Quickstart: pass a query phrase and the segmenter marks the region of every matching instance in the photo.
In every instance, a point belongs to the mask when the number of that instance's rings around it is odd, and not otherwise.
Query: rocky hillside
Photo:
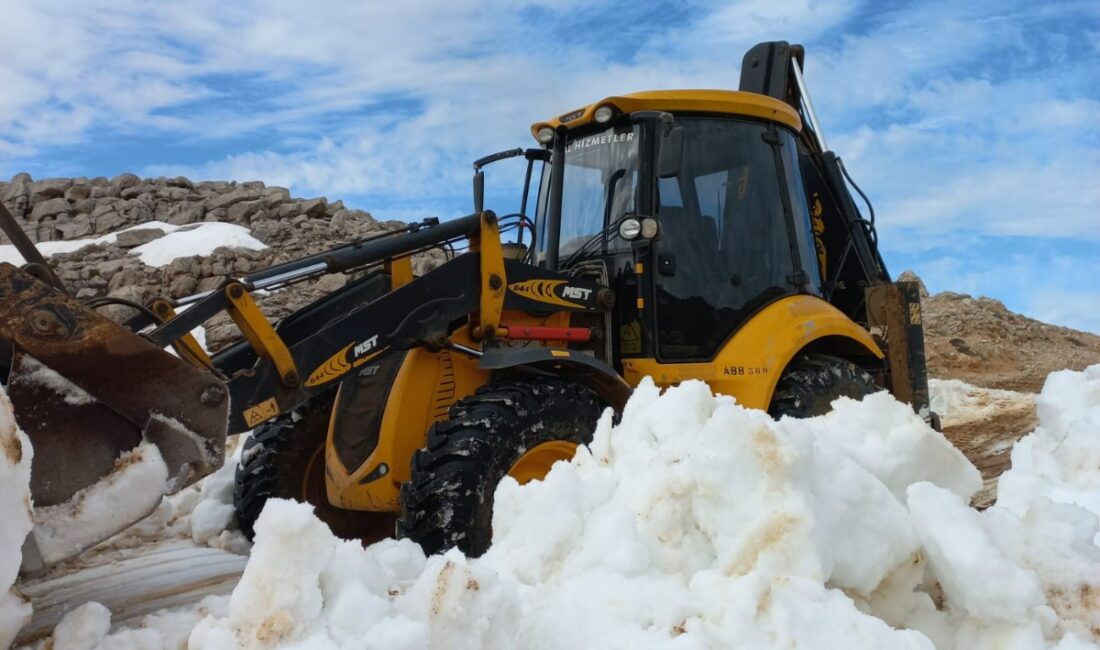
[[[0,185],[0,198],[35,242],[45,242],[91,238],[153,221],[176,226],[207,222],[224,222],[244,226],[268,248],[258,251],[235,248],[217,248],[212,255],[180,258],[154,269],[127,251],[164,235],[164,230],[153,227],[124,232],[115,242],[95,244],[74,252],[54,254],[51,258],[61,279],[81,298],[108,294],[145,303],[156,294],[176,298],[214,288],[226,274],[243,274],[275,264],[322,251],[357,238],[403,226],[404,222],[375,220],[367,211],[346,209],[341,201],[330,202],[324,197],[306,199],[292,198],[286,188],[265,186],[262,182],[193,182],[183,177],[144,179],[130,173],[111,178],[44,179],[36,182],[25,172]],[[330,276],[314,282],[297,285],[293,289],[257,299],[269,316],[280,317],[345,283],[345,276]],[[211,321],[207,328],[207,343],[215,350],[237,335],[227,316]],[[414,261],[421,271],[438,262],[440,256],[426,255]]]
[[[1042,322],[1008,310],[999,300],[946,291],[930,296],[922,284],[926,347],[930,374],[943,379],[959,379],[978,386],[1032,393],[1039,392],[1046,374],[1063,369],[1082,370],[1090,365],[1100,363],[1100,336]],[[907,271],[902,277],[920,280]]]

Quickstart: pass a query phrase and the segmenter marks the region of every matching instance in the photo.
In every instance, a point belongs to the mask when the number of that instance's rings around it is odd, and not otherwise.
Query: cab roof
[[[594,114],[597,108],[604,105],[611,105],[619,114],[645,110],[655,110],[676,113],[702,113],[750,117],[768,120],[787,126],[797,131],[801,131],[801,120],[797,112],[787,103],[761,94],[738,91],[718,90],[664,90],[641,92],[609,97],[550,120],[536,123],[530,129],[536,140],[539,129],[547,127],[556,128],[562,124],[571,129],[594,122]]]

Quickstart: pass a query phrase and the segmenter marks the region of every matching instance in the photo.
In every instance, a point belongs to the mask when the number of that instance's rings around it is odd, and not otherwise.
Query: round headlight
[[[646,218],[641,221],[640,228],[640,233],[643,238],[648,240],[655,238],[659,231],[659,224],[657,220],[653,218]]]
[[[552,128],[547,126],[539,129],[537,133],[537,138],[540,143],[545,144],[549,144],[553,140],[555,133]]]
[[[614,115],[614,109],[610,106],[606,105],[602,105],[595,110],[594,114],[594,118],[597,123],[606,123],[610,121]]]
[[[620,223],[618,231],[621,237],[626,240],[634,240],[642,231],[642,225],[639,220],[632,218],[627,218]]]

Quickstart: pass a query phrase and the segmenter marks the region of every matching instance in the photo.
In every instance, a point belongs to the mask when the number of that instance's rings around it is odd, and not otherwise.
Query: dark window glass
[[[807,202],[807,196],[798,164],[797,146],[793,134],[780,129],[779,133],[783,144],[781,152],[786,183],[790,195],[793,219],[802,266],[808,275],[811,289],[816,293],[820,285],[821,270],[819,266],[818,252],[815,247],[811,217]]]
[[[770,128],[752,122],[712,118],[678,118],[674,125],[684,129],[682,158],[677,176],[660,181],[658,216],[662,224],[658,243],[657,316],[659,357],[669,360],[701,360],[711,358],[739,324],[762,304],[796,291],[787,278],[795,269],[781,195],[780,174],[772,147],[762,137]],[[678,189],[674,200],[667,200],[669,183]]]

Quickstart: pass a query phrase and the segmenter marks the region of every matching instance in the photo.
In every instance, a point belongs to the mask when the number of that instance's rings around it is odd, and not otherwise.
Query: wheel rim
[[[576,453],[577,443],[566,441],[556,440],[541,443],[526,451],[512,466],[507,474],[513,478],[522,485],[534,480],[544,478],[554,463],[560,460],[570,461]]]

